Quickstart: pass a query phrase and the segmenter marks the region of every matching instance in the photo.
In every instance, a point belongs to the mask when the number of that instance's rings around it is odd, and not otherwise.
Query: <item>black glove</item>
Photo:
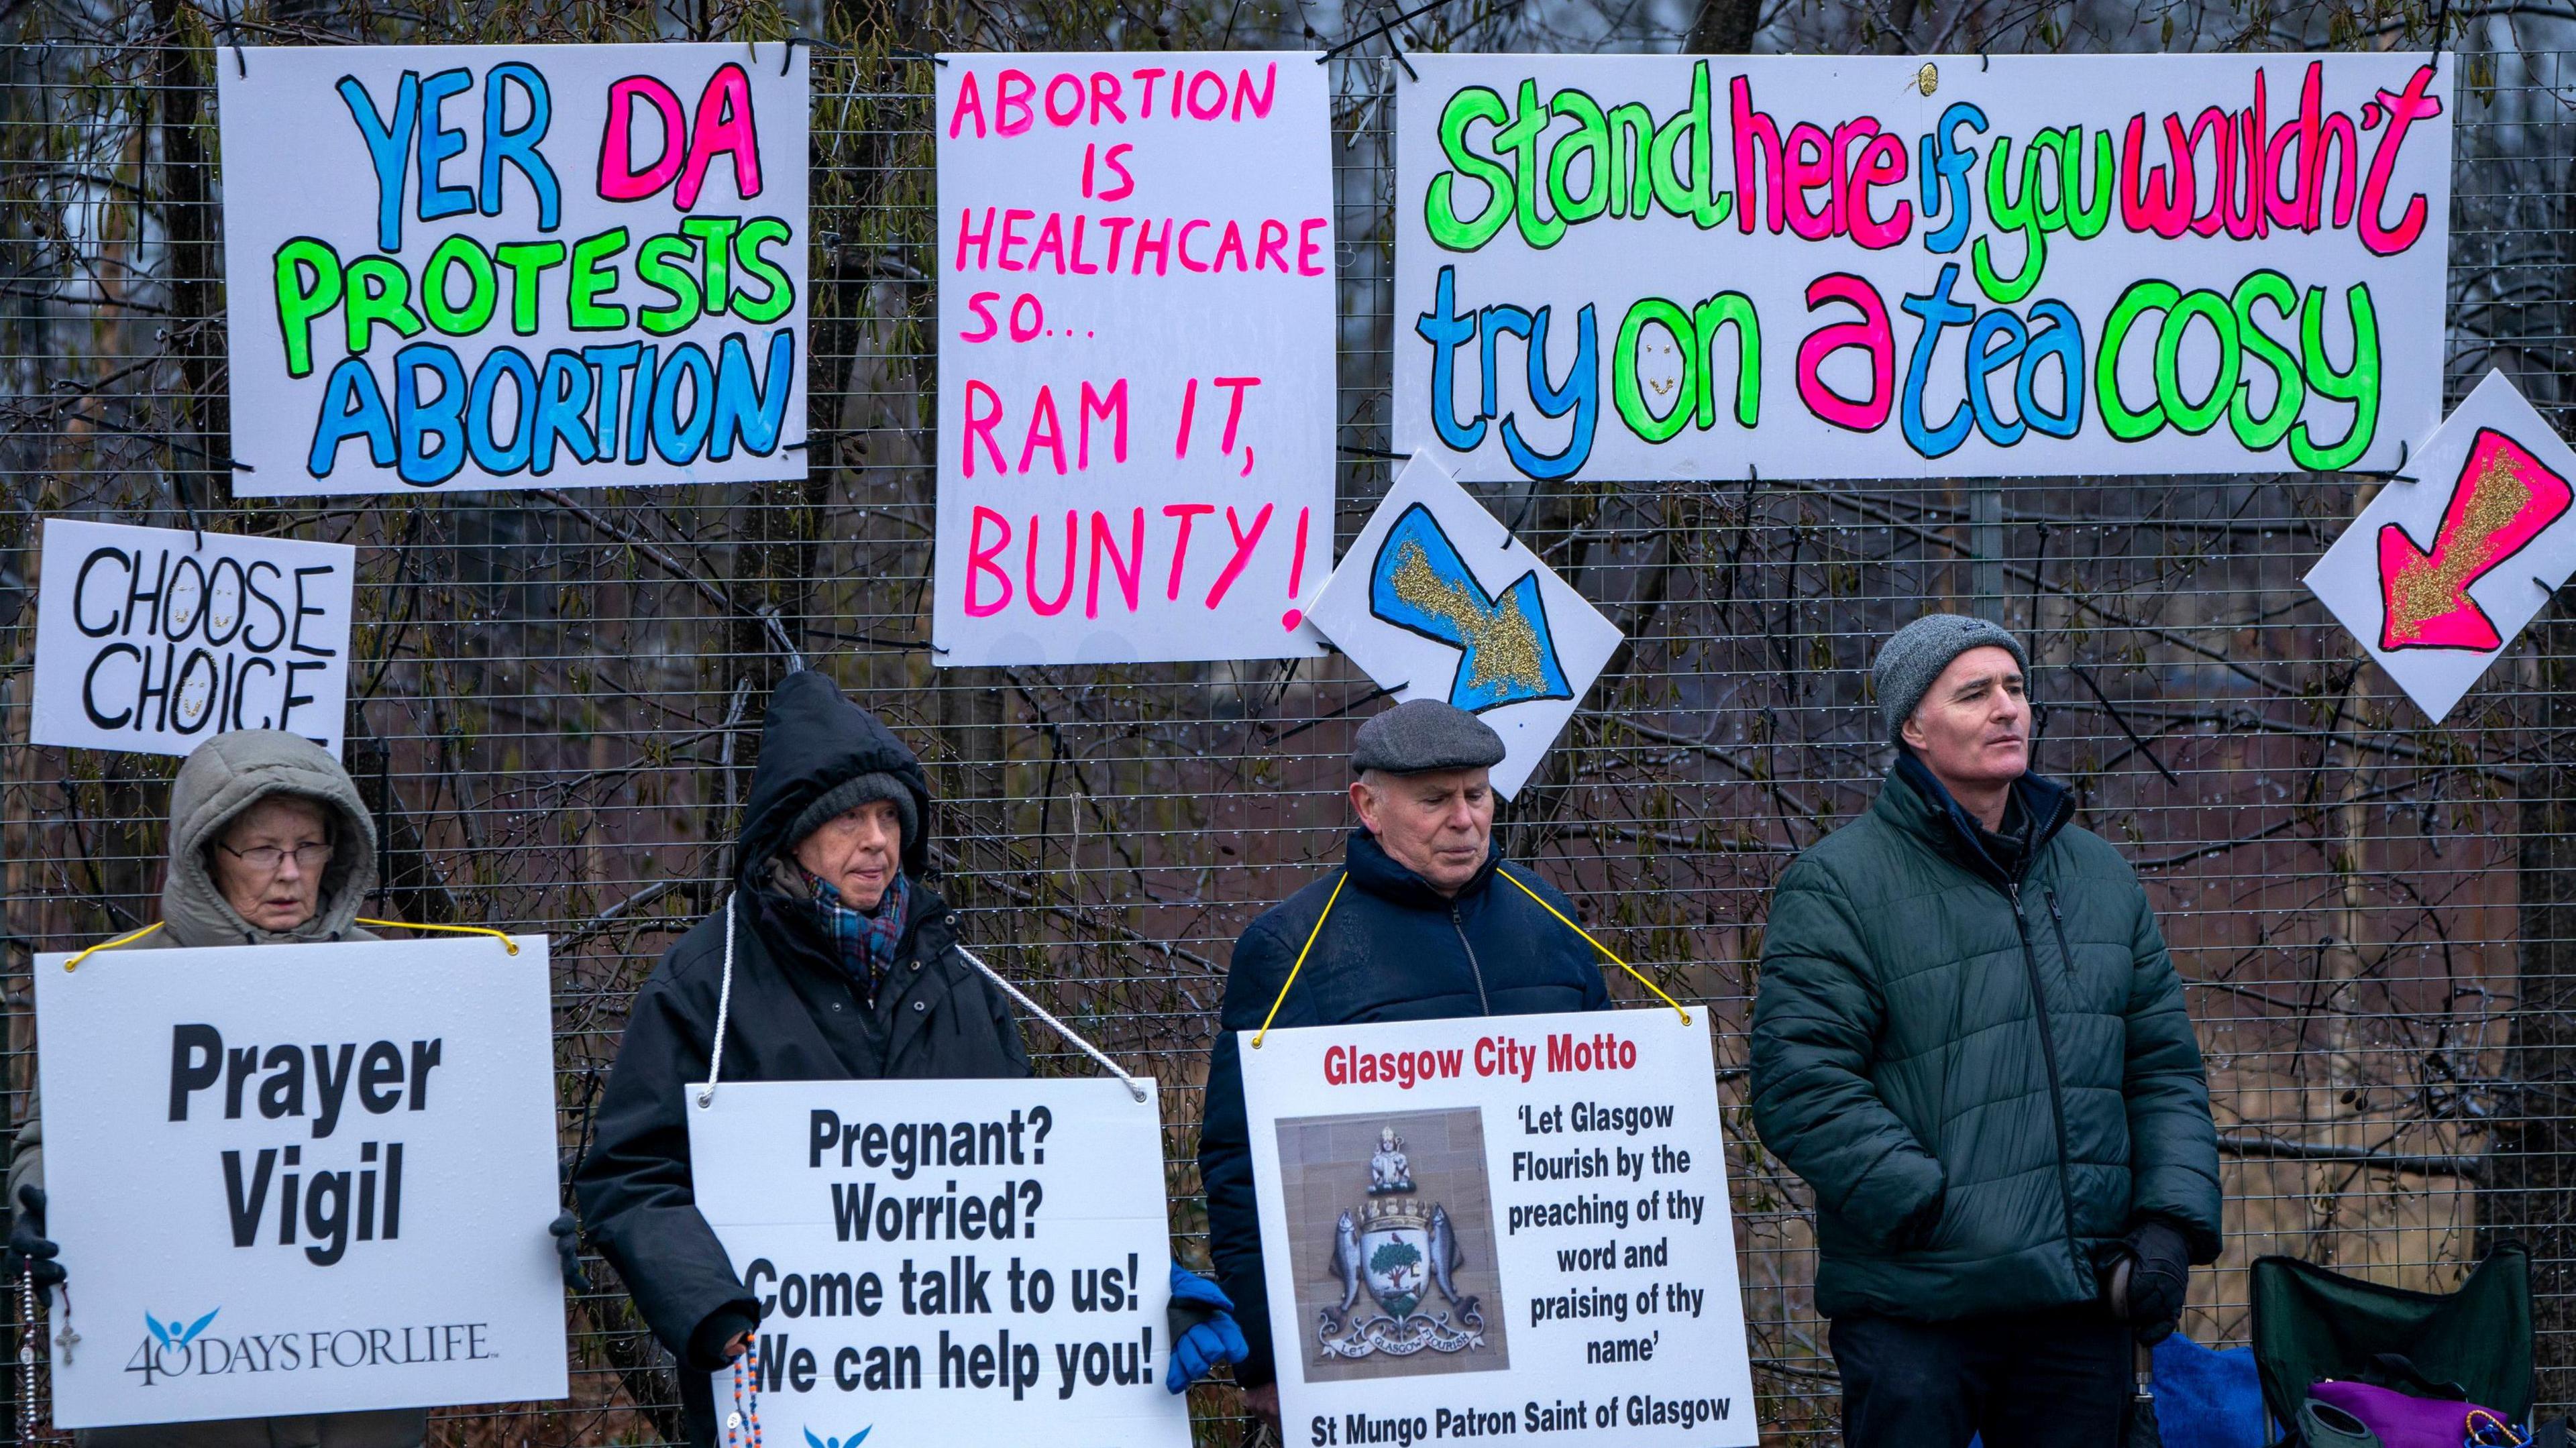
[[[39,1290],[65,1282],[67,1272],[57,1260],[60,1246],[45,1237],[46,1195],[42,1188],[29,1184],[19,1190],[19,1206],[4,1256],[0,1256],[0,1273],[13,1282],[32,1270],[34,1283]]]
[[[2113,1262],[2106,1284],[2106,1297],[2114,1315],[2132,1325],[2140,1342],[2151,1346],[2172,1333],[2188,1297],[2189,1244],[2180,1230],[2160,1218],[2148,1217],[2129,1233]]]
[[[568,1210],[561,1213],[549,1226],[549,1232],[554,1237],[562,1280],[567,1287],[576,1292],[588,1293],[593,1287],[580,1258],[578,1221],[574,1213]]]

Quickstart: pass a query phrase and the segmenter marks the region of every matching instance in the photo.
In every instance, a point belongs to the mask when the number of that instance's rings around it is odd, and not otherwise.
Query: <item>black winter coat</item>
[[[781,683],[767,716],[730,900],[669,948],[636,998],[576,1185],[585,1228],[622,1278],[653,1333],[680,1359],[680,1384],[691,1443],[717,1442],[709,1373],[720,1367],[701,1331],[720,1315],[738,1329],[757,1323],[757,1302],[739,1280],[721,1243],[695,1206],[684,1111],[685,1088],[706,1079],[723,975],[728,911],[735,930],[732,994],[721,1070],[723,1081],[1023,1077],[1030,1071],[1007,1000],[958,956],[951,918],[940,897],[914,880],[906,934],[872,1011],[807,902],[778,893],[770,863],[793,846],[785,831],[806,806],[832,786],[867,772],[894,773],[912,789],[919,821],[930,817],[926,777],[908,748],[819,674],[799,671]],[[927,840],[905,840],[902,867],[913,878],[927,858]]]
[[[1572,902],[1531,872],[1502,862],[1498,848],[1455,899],[1444,897],[1386,853],[1369,832],[1353,831],[1345,855],[1348,880],[1272,1024],[1280,1028],[1609,1009],[1611,1004],[1593,947],[1509,881],[1494,878],[1506,870],[1572,919]],[[1246,1387],[1272,1382],[1275,1372],[1236,1032],[1259,1029],[1333,891],[1338,876],[1325,876],[1253,921],[1235,945],[1206,1091],[1199,1159],[1208,1205],[1212,1257],[1251,1351],[1234,1375]]]

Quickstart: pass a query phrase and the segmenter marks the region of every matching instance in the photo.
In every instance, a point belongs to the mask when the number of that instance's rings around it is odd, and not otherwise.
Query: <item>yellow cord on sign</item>
[[[353,923],[384,928],[480,935],[501,940],[508,955],[515,956],[520,953],[518,947],[505,931],[483,927],[404,922],[357,918]]]
[[[1643,974],[1584,930],[1581,926],[1558,911],[1536,892],[1505,870],[1497,869],[1499,873],[1554,917],[1581,936],[1603,955],[1618,965],[1662,1001],[1677,1011],[1685,1027],[1692,1023],[1689,1012]]]
[[[1328,917],[1348,876],[1346,869],[1337,880],[1324,908],[1299,953],[1283,986],[1255,1036],[1252,1048],[1259,1049],[1271,1025],[1325,921]]]
[[[97,952],[122,946],[149,936],[163,927],[164,922],[157,922],[131,933],[86,948],[70,956],[64,963],[64,969],[68,973],[76,969],[81,962]]]

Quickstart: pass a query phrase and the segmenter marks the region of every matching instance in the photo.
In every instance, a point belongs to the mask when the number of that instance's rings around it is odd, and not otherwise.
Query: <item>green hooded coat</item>
[[[2196,1263],[2216,1259],[2221,1233],[2217,1147],[2201,1057],[2177,978],[2136,873],[2106,841],[2069,823],[2075,810],[2066,790],[2033,774],[2014,784],[2030,843],[2021,861],[2000,865],[1945,789],[1910,755],[1891,773],[1870,811],[1804,853],[1781,878],[1771,906],[1752,1030],[1753,1116],[1763,1143],[1813,1187],[1822,1260],[1816,1295],[1824,1315],[1874,1313],[1931,1322],[2093,1301],[2103,1260],[2142,1216],[2163,1217],[2184,1233]]]

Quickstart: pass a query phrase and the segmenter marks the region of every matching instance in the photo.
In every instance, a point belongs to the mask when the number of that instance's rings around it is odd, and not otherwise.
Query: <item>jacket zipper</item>
[[[2052,888],[2044,894],[2056,937],[2060,945],[2062,970],[2070,981],[2075,978],[2075,961],[2065,930],[2056,891]]]
[[[1453,926],[1467,957],[1477,988],[1481,1009],[1484,1014],[1491,1015],[1492,1011],[1479,963],[1463,927],[1463,921],[1458,907],[1454,900],[1449,911]]]
[[[2079,1268],[2085,1266],[2076,1227],[2062,1082],[2053,1039],[2053,1029],[2028,925],[2022,911],[2018,882],[2005,885],[2013,912],[2034,1004],[2035,1018],[2048,1076],[2051,1108],[2057,1143],[2058,1167],[2066,1242]]]

